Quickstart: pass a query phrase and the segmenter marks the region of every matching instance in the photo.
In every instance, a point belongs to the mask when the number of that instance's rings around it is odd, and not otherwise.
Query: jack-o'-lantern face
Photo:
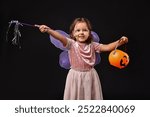
[[[124,67],[128,64],[129,60],[127,56],[125,54],[122,59],[120,61],[120,66],[123,66]]]
[[[121,69],[127,66],[129,62],[129,58],[128,54],[120,50],[117,49],[113,51],[109,54],[109,60],[110,64]]]

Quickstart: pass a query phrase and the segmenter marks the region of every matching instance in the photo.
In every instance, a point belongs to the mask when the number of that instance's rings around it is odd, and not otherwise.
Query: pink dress
[[[101,85],[99,77],[95,69],[94,70],[94,66],[96,59],[95,51],[96,52],[100,53],[100,44],[96,42],[93,42],[89,44],[84,43],[80,43],[71,39],[67,38],[68,42],[66,47],[68,48],[70,64],[71,64],[71,68],[68,73],[66,81],[65,89],[64,94],[64,100],[102,100],[103,98]]]

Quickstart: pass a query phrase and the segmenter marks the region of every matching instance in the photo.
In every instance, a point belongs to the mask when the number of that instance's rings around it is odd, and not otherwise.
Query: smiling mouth
[[[80,38],[84,38],[84,36],[77,36]]]

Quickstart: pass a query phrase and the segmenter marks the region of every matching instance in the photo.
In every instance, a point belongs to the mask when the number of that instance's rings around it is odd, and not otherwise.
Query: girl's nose
[[[80,33],[83,34],[83,31],[81,29]]]

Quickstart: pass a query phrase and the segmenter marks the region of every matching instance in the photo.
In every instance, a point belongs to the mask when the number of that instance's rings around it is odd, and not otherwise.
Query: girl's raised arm
[[[101,52],[110,51],[114,50],[115,48],[120,46],[126,43],[128,43],[128,38],[124,36],[123,36],[118,40],[108,44],[101,44],[100,48]]]
[[[45,25],[36,25],[34,26],[38,27],[41,32],[44,33],[46,32],[47,33],[50,35],[51,35],[55,38],[62,42],[63,46],[66,46],[67,45],[67,41],[66,37],[61,34],[58,32]]]

